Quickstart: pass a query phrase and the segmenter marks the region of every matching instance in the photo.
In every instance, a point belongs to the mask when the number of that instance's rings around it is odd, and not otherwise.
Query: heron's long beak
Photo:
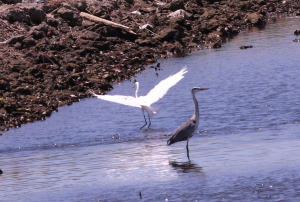
[[[208,90],[210,88],[203,88],[200,90]]]
[[[132,88],[136,87],[136,84],[134,84],[134,86]]]

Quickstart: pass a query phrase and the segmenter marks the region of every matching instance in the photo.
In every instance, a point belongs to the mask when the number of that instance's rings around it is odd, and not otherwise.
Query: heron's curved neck
[[[138,98],[139,84],[140,83],[136,82],[136,88],[135,97]]]
[[[195,111],[194,114],[196,118],[196,120],[199,120],[199,109],[198,102],[195,96],[195,93],[197,92],[192,92],[192,96],[194,103],[195,107]]]

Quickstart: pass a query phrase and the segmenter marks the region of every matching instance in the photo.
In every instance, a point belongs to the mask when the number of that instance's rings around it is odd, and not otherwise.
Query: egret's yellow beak
[[[136,84],[134,84],[134,86],[132,88],[136,87]]]

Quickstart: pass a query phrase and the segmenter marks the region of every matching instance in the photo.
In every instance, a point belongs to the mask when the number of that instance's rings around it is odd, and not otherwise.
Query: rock
[[[9,39],[7,43],[10,45],[16,44],[17,42],[21,43],[25,38],[25,36],[23,35],[19,35],[17,36],[13,36],[13,37]]]
[[[254,46],[250,45],[248,46],[240,46],[240,49],[245,49],[252,48]]]
[[[74,19],[76,14],[75,15],[75,11],[68,9],[67,9],[63,7],[64,8],[60,8],[57,12],[60,16],[60,17],[68,20],[72,20]]]
[[[249,1],[241,1],[240,0],[239,5],[240,10],[245,11],[250,10],[253,5],[253,3]]]
[[[4,90],[4,91],[8,90],[10,85],[9,84],[7,81],[1,80],[0,81],[0,90]]]
[[[32,3],[22,3],[15,6],[17,6],[25,13],[30,16],[30,20],[35,23],[40,23],[45,19],[46,15],[47,14],[43,11],[42,4]],[[21,21],[18,22],[22,22],[22,20],[20,19]]]
[[[2,176],[3,172],[0,168],[0,173]],[[2,133],[1,132],[1,134],[2,134]]]
[[[130,13],[134,14],[141,15],[141,12],[139,11],[134,11]]]
[[[87,20],[83,20],[82,22],[82,26],[84,26],[86,28],[90,27],[95,25],[95,23]]]
[[[202,0],[195,0],[195,1],[198,5],[203,6],[203,4]]]
[[[134,0],[125,0],[127,3],[132,4],[134,3]]]
[[[157,38],[161,41],[174,41],[175,35],[177,32],[178,31],[170,28],[167,28],[163,30],[158,34],[160,35],[155,38]]]
[[[155,42],[153,40],[149,40],[145,39],[147,40],[138,39],[134,42],[137,44],[141,46],[144,46],[155,47]]]
[[[221,48],[221,43],[219,42],[208,42],[210,43],[206,43],[205,46],[207,49],[217,48]]]
[[[258,25],[262,24],[261,15],[257,13],[250,13],[252,14],[248,14],[247,19],[247,21],[251,22],[253,25]]]
[[[184,1],[182,0],[172,0],[172,1],[164,6],[164,9],[171,10],[171,11],[175,11],[180,9],[184,9]]]
[[[7,112],[4,108],[0,108],[0,115],[5,115]]]
[[[49,28],[49,26],[44,22],[43,22],[37,26],[33,26],[30,30],[31,31],[41,31],[45,33],[47,33]]]
[[[32,38],[26,38],[22,41],[21,45],[22,43],[22,48],[30,48],[28,47],[35,46],[36,45],[36,41]]]
[[[56,27],[59,23],[59,21],[52,16],[51,15],[47,15],[46,20],[47,24],[49,24],[51,26]]]
[[[22,3],[22,0],[2,0],[4,3],[9,4],[13,4]]]
[[[95,41],[100,41],[102,38],[100,34],[92,31],[86,31],[82,33],[78,36],[81,38],[81,39]]]
[[[296,30],[292,33],[295,35],[300,35],[300,30]]]
[[[266,0],[259,0],[257,1],[259,5],[266,5],[267,4]]]
[[[139,30],[140,28],[142,30],[147,28],[148,29],[152,30],[153,29],[153,25],[149,24],[145,24],[141,26],[139,26]]]
[[[34,31],[30,31],[29,34],[30,35],[35,39],[37,40],[41,39],[45,37],[45,33],[41,31],[37,31],[33,30]]]
[[[26,95],[31,95],[31,90],[29,88],[23,87],[16,87],[18,88],[14,89],[14,92],[19,94]]]
[[[157,7],[158,6],[163,6],[167,4],[164,2],[156,2]]]
[[[189,17],[187,13],[182,9],[180,9],[174,12],[171,12],[171,13],[167,15],[167,17],[172,18],[177,17],[181,17],[185,19],[188,19]]]
[[[32,66],[34,67],[30,67],[30,68],[26,70],[26,73],[28,73],[34,76],[35,77],[37,77],[38,73],[41,71],[39,67],[37,66]]]
[[[201,18],[208,19],[214,18],[212,17],[215,15],[216,11],[216,9],[212,8],[205,8],[203,14],[202,13]]]
[[[23,22],[29,24],[31,23],[31,19],[29,15],[19,8],[15,6],[11,7],[13,8],[1,7],[0,10],[0,18],[11,22]]]
[[[81,0],[79,1],[78,1],[75,3],[78,10],[82,12],[86,11],[87,7],[87,2],[85,0]]]

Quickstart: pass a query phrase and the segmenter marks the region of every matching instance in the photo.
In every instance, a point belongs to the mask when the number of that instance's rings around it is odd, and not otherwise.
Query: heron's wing
[[[100,99],[121,104],[129,106],[141,108],[141,106],[137,101],[135,97],[130,96],[114,95],[100,95],[92,94],[95,96]]]
[[[183,78],[184,78],[183,74],[187,73],[187,67],[185,67],[182,69],[177,73],[168,77],[167,79],[163,80],[157,85],[146,95],[144,99],[147,100],[148,105],[150,106],[151,104],[156,102],[165,95],[170,88],[176,84]]]
[[[196,127],[196,122],[191,118],[186,122],[182,124],[182,125],[178,127],[172,135],[167,142],[167,145],[170,145],[177,142],[187,140],[187,138],[192,136],[195,131],[197,126]]]

